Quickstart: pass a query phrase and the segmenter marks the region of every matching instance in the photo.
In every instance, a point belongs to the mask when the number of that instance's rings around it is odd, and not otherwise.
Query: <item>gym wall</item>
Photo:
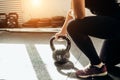
[[[48,18],[54,16],[65,16],[67,12],[68,8],[69,10],[70,4],[70,0],[0,0],[0,13],[6,13],[8,14],[10,12],[17,12],[19,16],[19,23],[22,24],[22,23],[27,21],[28,20],[32,18]],[[34,1],[38,1],[37,3]]]
[[[23,2],[23,12],[24,16],[23,14],[24,18],[24,21],[29,20],[31,18],[46,18],[47,17],[48,18],[54,16],[65,16],[67,12],[68,8],[69,10],[70,4],[69,5],[70,1],[70,0],[22,0]],[[36,3],[34,2],[36,1]]]

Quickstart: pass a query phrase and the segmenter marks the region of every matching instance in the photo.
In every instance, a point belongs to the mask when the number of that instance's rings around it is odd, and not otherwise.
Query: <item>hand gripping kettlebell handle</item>
[[[62,39],[67,41],[67,46],[65,50],[66,50],[67,53],[70,49],[71,47],[71,41],[65,36],[58,36],[58,40],[59,38],[63,38]],[[50,40],[50,46],[52,50],[52,51],[56,50],[54,44],[55,36],[53,36]]]

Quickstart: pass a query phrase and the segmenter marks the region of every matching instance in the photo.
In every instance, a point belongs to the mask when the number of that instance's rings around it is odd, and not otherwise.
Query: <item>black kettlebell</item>
[[[13,12],[14,13],[9,13],[8,15],[8,19],[7,23],[9,28],[13,28],[18,27],[18,14]]]
[[[53,55],[52,56],[54,60],[56,63],[61,65],[67,63],[69,60],[70,55],[69,51],[71,47],[71,43],[69,39],[67,37],[63,36],[59,36],[58,39],[61,38],[62,38],[62,39],[67,41],[67,45],[65,49],[64,48],[62,49],[56,49],[54,45],[54,43],[55,37],[53,36],[50,40],[50,45],[52,52],[53,50]]]
[[[16,20],[14,16],[9,16],[8,19],[7,23],[9,28],[15,28],[16,27],[16,23],[15,20]]]
[[[5,13],[0,13],[0,28],[6,28],[7,26],[7,14]]]

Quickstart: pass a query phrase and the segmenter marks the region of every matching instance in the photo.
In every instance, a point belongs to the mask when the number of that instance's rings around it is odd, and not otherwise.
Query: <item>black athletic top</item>
[[[86,8],[90,9],[90,10],[93,14],[100,15],[105,15],[110,16],[115,14],[119,12],[120,12],[120,8],[118,2],[117,4],[117,0],[85,0],[85,4]]]

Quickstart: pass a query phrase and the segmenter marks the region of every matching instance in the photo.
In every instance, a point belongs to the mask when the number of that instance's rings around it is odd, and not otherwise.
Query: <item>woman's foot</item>
[[[90,77],[103,76],[107,75],[107,70],[105,65],[100,66],[102,67],[98,67],[95,65],[88,65],[85,69],[81,70],[79,70],[76,72],[76,76],[80,78],[86,78]]]

